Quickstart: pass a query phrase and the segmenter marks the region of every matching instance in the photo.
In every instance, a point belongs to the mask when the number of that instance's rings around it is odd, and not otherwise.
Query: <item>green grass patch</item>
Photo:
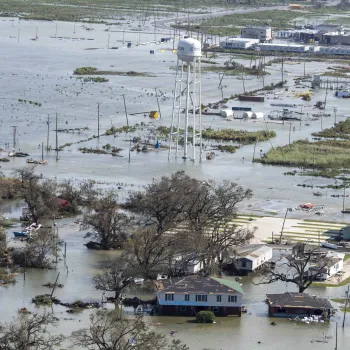
[[[259,162],[263,164],[289,166],[307,168],[314,168],[328,171],[330,168],[330,172],[333,173],[342,169],[350,167],[350,141],[324,140],[315,142],[311,142],[308,140],[298,140],[289,145],[282,146],[271,149],[260,159],[255,159],[255,162]]]
[[[345,286],[350,283],[350,277],[347,278],[343,281],[338,284],[334,284],[322,283],[318,282],[312,283],[312,286],[319,287],[336,287]]]
[[[218,150],[222,152],[231,153],[231,154],[236,152],[237,149],[239,149],[239,146],[227,145],[219,145],[215,146]]]
[[[350,139],[350,119],[346,119],[346,120],[338,122],[336,125],[330,128],[325,129],[319,132],[313,133],[311,134],[316,137],[333,138]]]
[[[115,75],[119,76],[140,77],[155,77],[155,76],[148,73],[143,72],[127,71],[129,72],[114,71],[110,71],[98,70],[97,68],[93,67],[79,67],[81,68],[76,68],[74,71],[74,75]]]
[[[346,260],[350,259],[350,254],[345,254],[344,259],[344,261],[348,261]]]
[[[233,141],[242,144],[250,144],[261,141],[265,141],[276,136],[276,133],[273,131],[259,131],[251,132],[242,130],[226,129],[218,130],[214,130],[209,128],[202,131],[202,137],[205,139],[212,139],[229,141]]]

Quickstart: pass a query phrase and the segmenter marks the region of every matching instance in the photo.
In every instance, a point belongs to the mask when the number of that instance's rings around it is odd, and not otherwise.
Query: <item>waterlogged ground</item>
[[[122,94],[125,95],[130,125],[150,120],[141,113],[157,109],[155,87],[160,97],[162,118],[154,124],[170,126],[175,71],[170,68],[176,65],[176,56],[172,51],[173,43],[157,44],[151,42],[170,35],[170,30],[162,28],[156,31],[150,26],[150,34],[129,33],[137,24],[125,25],[125,32],[104,31],[109,27],[95,24],[86,26],[80,23],[20,21],[6,18],[0,20],[1,59],[4,64],[0,68],[0,83],[4,90],[0,98],[0,147],[6,149],[5,143],[12,143],[12,125],[18,126],[17,148],[28,152],[34,158],[40,158],[40,142],[46,143],[48,114],[50,119],[49,145],[55,146],[54,120],[58,112],[58,128],[89,127],[89,131],[78,134],[58,133],[58,145],[84,140],[97,134],[97,103],[101,104],[100,128],[102,133],[112,125],[121,126],[126,124]],[[244,204],[240,210],[255,214],[276,213],[283,216],[286,207],[316,200],[311,189],[303,189],[296,185],[302,183],[318,185],[330,183],[331,180],[282,176],[287,168],[265,166],[252,163],[254,145],[243,147],[234,154],[218,153],[214,160],[198,162],[182,161],[181,157],[168,159],[167,151],[151,151],[147,153],[131,153],[130,164],[128,158],[129,137],[137,135],[153,140],[146,129],[131,135],[107,136],[63,149],[56,163],[54,151],[44,155],[50,164],[36,167],[38,171],[51,178],[93,179],[107,185],[122,184],[121,196],[131,189],[138,189],[155,178],[183,169],[190,175],[201,179],[232,180],[255,191],[253,200]],[[294,291],[293,287],[284,284],[257,286],[249,279],[242,279],[248,313],[240,318],[225,318],[212,325],[196,325],[183,318],[152,317],[148,320],[167,335],[171,329],[194,350],[211,349],[289,349],[303,346],[311,349],[334,348],[335,322],[340,322],[340,314],[333,319],[331,325],[295,325],[286,320],[277,320],[277,327],[270,326],[271,319],[266,317],[266,306],[263,301],[267,292]],[[30,301],[33,296],[47,292],[41,285],[56,278],[57,273],[61,271],[60,282],[66,287],[57,290],[57,297],[71,302],[77,299],[101,300],[101,293],[93,288],[91,277],[115,252],[90,252],[83,245],[84,232],[68,220],[58,222],[60,235],[67,243],[67,259],[68,273],[63,261],[59,261],[58,269],[44,272],[33,270],[27,272],[26,281],[20,273],[17,285],[0,289],[0,320],[8,320],[15,315],[18,308],[25,307],[35,310]],[[254,111],[268,113],[274,108],[269,103],[294,103],[304,112],[302,123],[296,122],[292,124],[291,141],[309,137],[311,132],[321,130],[320,121],[311,121],[306,117],[316,112],[312,104],[325,98],[324,90],[316,92],[309,103],[294,97],[293,77],[303,76],[303,64],[285,64],[285,76],[288,80],[288,91],[277,90],[277,95],[270,95],[265,103],[250,103],[228,102],[229,107],[239,105],[253,107]],[[276,131],[277,137],[268,142],[257,143],[256,156],[274,146],[283,145],[289,142],[289,125],[237,120],[229,122],[217,116],[203,116],[204,127],[252,130],[268,129]],[[154,77],[107,76],[109,83],[83,83],[72,75],[75,67],[92,66],[102,70],[148,72]],[[67,335],[73,330],[87,325],[90,310],[71,316],[63,307],[53,307],[61,321],[56,331]],[[343,199],[329,197],[337,191],[330,190],[319,200],[327,206],[324,220],[348,221],[347,217],[340,214]],[[203,103],[215,102],[221,99],[218,74],[208,73],[203,76]],[[336,99],[330,90],[327,99],[327,111],[333,116],[323,119],[323,129],[334,124],[333,107],[337,106],[338,121],[348,114],[347,101]],[[121,157],[102,155],[80,154],[78,147],[98,147],[108,143],[122,148]],[[224,97],[243,92],[243,83],[236,77],[224,77]],[[344,296],[345,287],[335,288],[311,288],[309,293],[333,297]],[[9,175],[14,169],[25,165],[25,159],[15,158],[8,163],[1,163],[1,170]],[[281,67],[275,64],[268,68],[269,75],[265,78],[265,84],[280,81]],[[332,62],[309,63],[305,67],[307,74],[326,71]],[[19,217],[21,205],[9,204],[0,208],[6,216]],[[245,81],[245,90],[255,90],[264,85],[261,78],[251,77]],[[350,337],[348,321],[344,332],[340,329],[338,349],[345,349]],[[323,334],[334,336],[328,343],[310,342],[322,338]],[[290,215],[315,219],[314,214],[294,213]],[[220,56],[215,61],[222,63],[229,57]],[[132,48],[126,49],[127,40],[132,42]],[[39,39],[33,40],[37,31]],[[152,56],[149,50],[156,50]],[[145,45],[134,46],[139,42]],[[15,246],[21,243],[12,241]]]
[[[187,343],[191,350],[214,349],[230,350],[234,344],[236,349],[256,349],[260,348],[278,350],[282,348],[295,349],[295,344],[313,349],[334,347],[335,327],[336,322],[341,323],[343,316],[339,313],[333,317],[330,324],[296,324],[287,320],[279,319],[272,319],[267,317],[267,307],[264,301],[266,293],[276,292],[295,291],[293,286],[282,283],[271,285],[253,285],[259,281],[259,277],[253,278],[243,278],[241,282],[245,292],[244,301],[249,311],[240,318],[218,318],[216,324],[208,325],[200,325],[190,322],[193,318],[175,317],[146,317],[147,321],[152,324],[163,334],[169,334],[171,330],[177,331],[175,337],[180,339]],[[92,277],[106,261],[116,256],[119,252],[95,252],[87,250],[83,245],[85,231],[80,231],[78,226],[74,224],[69,220],[59,220],[58,224],[60,237],[67,243],[67,255],[66,264],[60,259],[56,269],[50,271],[28,270],[25,282],[21,273],[17,277],[17,284],[0,289],[0,321],[7,321],[16,314],[17,309],[25,307],[34,312],[40,312],[44,308],[37,308],[30,302],[33,296],[50,292],[48,288],[42,286],[45,282],[54,281],[60,271],[59,282],[63,284],[64,288],[58,288],[54,295],[63,301],[87,300],[100,301],[103,293],[95,290],[92,284]],[[60,321],[59,326],[51,331],[68,335],[74,330],[87,326],[89,315],[94,310],[87,310],[77,314],[68,314],[65,307],[54,306],[53,311]],[[338,297],[343,297],[346,287],[337,288],[310,288],[309,293],[331,298]],[[349,340],[350,318],[348,318],[344,331],[339,329],[339,336],[338,349],[346,350],[346,344]],[[316,340],[322,340],[324,335],[334,337],[328,339],[329,343],[317,343]],[[12,240],[12,229],[8,233],[12,245],[19,246],[20,242]],[[148,292],[136,294],[142,298],[148,298],[152,295]],[[133,310],[129,308],[122,311],[127,315],[132,316]],[[21,207],[13,204],[12,208],[15,212]],[[273,320],[277,323],[276,327],[269,325]],[[106,305],[107,308],[113,308],[113,305]],[[281,253],[276,251],[275,256]]]

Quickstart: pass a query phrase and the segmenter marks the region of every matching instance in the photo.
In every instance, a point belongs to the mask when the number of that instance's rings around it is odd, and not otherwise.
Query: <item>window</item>
[[[216,300],[218,303],[222,301],[221,298],[222,300],[222,296],[221,295],[217,295],[217,299],[216,297],[217,300]]]
[[[243,260],[242,263],[242,267],[245,267],[243,268],[247,267],[247,265],[246,261]]]
[[[228,302],[236,303],[237,301],[237,296],[233,295],[229,295],[228,298]]]
[[[165,296],[165,301],[174,301],[174,294],[172,294],[166,293]]]
[[[186,294],[185,297],[185,301],[189,301],[190,299],[190,295]]]
[[[196,302],[207,302],[207,295],[196,295]]]

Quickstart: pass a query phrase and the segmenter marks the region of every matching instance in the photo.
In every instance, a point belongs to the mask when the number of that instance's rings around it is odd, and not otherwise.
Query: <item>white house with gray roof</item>
[[[203,277],[196,275],[188,276],[156,281],[155,284],[157,292],[157,301],[159,309],[163,315],[194,315],[198,312],[204,310],[209,310],[220,316],[225,316],[232,315],[241,316],[243,291],[240,284],[234,280],[210,277]]]

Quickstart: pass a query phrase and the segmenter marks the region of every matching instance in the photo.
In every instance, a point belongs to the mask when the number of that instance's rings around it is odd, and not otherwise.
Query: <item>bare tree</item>
[[[169,345],[165,336],[150,329],[139,315],[134,319],[124,318],[120,317],[118,313],[107,311],[100,312],[95,315],[90,315],[90,327],[87,329],[82,329],[72,333],[72,342],[73,346],[78,346],[88,350],[94,350],[97,348],[101,350],[129,350],[133,349],[138,350],[189,350],[189,348],[180,342],[176,341]]]
[[[97,200],[94,205],[94,209],[92,213],[89,213],[84,216],[82,227],[85,228],[92,227],[93,231],[86,234],[85,238],[92,237],[96,239],[103,249],[120,248],[128,236],[130,225],[130,218],[126,215],[117,211],[120,209],[116,199],[116,194],[113,192],[108,192],[105,196]]]
[[[280,281],[295,284],[298,288],[300,293],[302,293],[316,280],[324,273],[330,259],[325,257],[320,256],[318,247],[312,248],[305,243],[298,243],[293,247],[292,252],[278,261],[275,268],[268,267],[266,271],[263,271],[265,275],[261,281],[256,284],[268,284]]]
[[[252,194],[251,190],[246,190],[234,183],[227,181],[220,183],[199,181],[188,176],[183,172],[178,172],[169,177],[163,177],[158,181],[154,181],[151,185],[147,186],[144,193],[139,192],[131,194],[127,202],[126,207],[136,211],[141,216],[140,223],[148,226],[138,230],[128,242],[128,251],[134,254],[144,276],[149,278],[162,268],[167,264],[169,273],[174,274],[174,257],[181,258],[182,265],[180,270],[185,270],[187,264],[194,260],[199,260],[203,264],[205,273],[210,273],[213,266],[217,263],[220,268],[224,260],[235,246],[248,242],[253,236],[254,230],[243,230],[232,224],[237,212],[237,205],[246,199],[250,199]]]
[[[133,271],[131,266],[130,261],[126,255],[122,255],[111,262],[104,268],[102,272],[98,274],[93,277],[94,284],[96,289],[99,290],[111,292],[114,292],[114,298],[117,302],[121,298],[123,290],[133,283]]]
[[[63,337],[60,335],[56,336],[50,335],[47,331],[47,326],[55,323],[54,317],[50,314],[45,312],[44,314],[36,314],[32,315],[24,314],[19,314],[15,320],[10,323],[0,323],[0,350],[52,350],[61,344]]]
[[[199,182],[185,174],[182,170],[168,177],[163,177],[158,181],[154,180],[151,184],[146,187],[144,192],[135,192],[130,195],[125,205],[126,208],[133,210],[141,215],[146,223],[156,225],[158,231],[163,232],[175,226],[186,219],[186,209],[189,205],[188,200],[192,200],[192,194],[196,192]]]
[[[159,232],[155,225],[137,229],[125,246],[125,250],[131,255],[135,257],[135,261],[138,270],[143,277],[151,279],[154,279],[157,273],[164,272],[172,262],[173,257],[181,252],[182,248],[181,241],[175,233],[167,233]]]

